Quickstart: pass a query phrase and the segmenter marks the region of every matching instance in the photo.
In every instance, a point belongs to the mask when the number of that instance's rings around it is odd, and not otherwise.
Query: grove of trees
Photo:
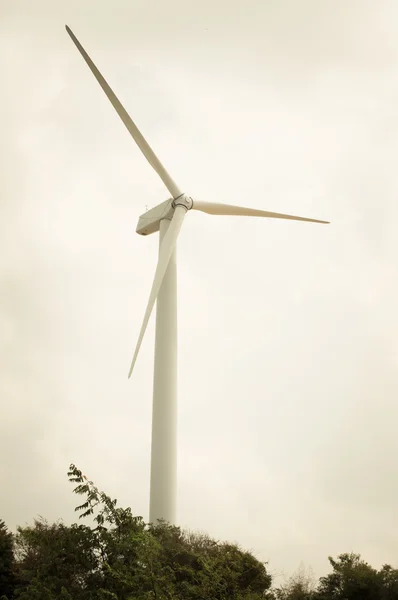
[[[135,517],[129,508],[124,509],[87,479],[75,465],[71,465],[68,474],[69,480],[76,484],[74,491],[83,497],[83,501],[76,509],[82,518],[92,516],[93,525],[74,524],[68,527],[61,522],[50,524],[43,519],[36,520],[32,526],[18,527],[16,535],[9,532],[4,522],[0,520],[0,600],[227,600],[398,600],[398,570],[386,565],[379,570],[373,568],[356,554],[342,554],[337,559],[329,558],[332,571],[317,582],[301,571],[282,586],[274,587],[267,565],[234,544],[214,540],[206,535],[189,533],[163,522],[154,525],[144,523],[141,517]]]

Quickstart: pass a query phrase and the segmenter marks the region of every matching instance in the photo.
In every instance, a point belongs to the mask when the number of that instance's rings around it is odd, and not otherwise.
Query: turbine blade
[[[186,208],[181,206],[177,206],[170,224],[161,244],[159,252],[159,258],[147,306],[138,340],[132,362],[130,368],[128,377],[130,378],[137,358],[150,316],[152,311],[171,257],[173,251],[184,219],[186,214]]]
[[[89,56],[69,27],[65,24],[66,30],[108,98],[112,104],[125,126],[150,164],[158,174],[169,191],[173,198],[177,198],[182,193],[153,151],[131,118]]]
[[[240,216],[263,217],[272,218],[293,220],[310,222],[327,224],[330,222],[315,219],[267,211],[225,204],[199,201],[194,200],[193,203],[192,209],[213,215],[236,216]]]

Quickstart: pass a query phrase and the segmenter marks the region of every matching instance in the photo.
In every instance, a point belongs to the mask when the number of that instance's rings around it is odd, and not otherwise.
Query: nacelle
[[[174,212],[173,202],[173,198],[168,200],[149,210],[139,217],[138,226],[137,224],[136,232],[141,235],[148,235],[159,231],[160,227],[160,221],[164,219],[171,220]]]

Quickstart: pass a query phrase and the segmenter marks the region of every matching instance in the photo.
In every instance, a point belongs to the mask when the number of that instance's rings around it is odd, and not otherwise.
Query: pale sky
[[[39,516],[71,522],[77,502],[65,473],[73,461],[103,490],[148,519],[154,321],[152,317],[132,380],[126,377],[145,308],[157,259],[157,236],[141,237],[134,232],[140,213],[168,198],[168,191],[140,153],[65,31],[66,22],[74,31],[178,184],[193,197],[330,220],[330,226],[291,222],[188,214],[179,242],[179,409],[178,524],[239,543],[270,564],[271,573],[292,573],[302,561],[320,575],[328,571],[327,555],[357,551],[375,566],[396,561],[398,548],[394,526],[398,499],[398,361],[397,276],[398,30],[398,3],[394,0],[204,0],[200,1],[0,0],[1,153],[0,282],[1,516],[12,529]]]

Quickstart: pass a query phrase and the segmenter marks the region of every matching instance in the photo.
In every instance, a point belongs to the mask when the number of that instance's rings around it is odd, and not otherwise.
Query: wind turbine
[[[292,220],[326,224],[326,221],[231,205],[193,200],[179,188],[155,154],[70,28],[65,26],[68,33],[129,132],[148,161],[160,177],[172,197],[140,216],[136,232],[141,235],[148,235],[159,231],[159,256],[151,291],[128,376],[131,376],[155,302],[157,302],[156,320],[153,401],[149,522],[154,523],[160,518],[175,524],[176,503],[177,421],[177,291],[176,244],[187,211],[196,210],[212,215],[261,217]]]

